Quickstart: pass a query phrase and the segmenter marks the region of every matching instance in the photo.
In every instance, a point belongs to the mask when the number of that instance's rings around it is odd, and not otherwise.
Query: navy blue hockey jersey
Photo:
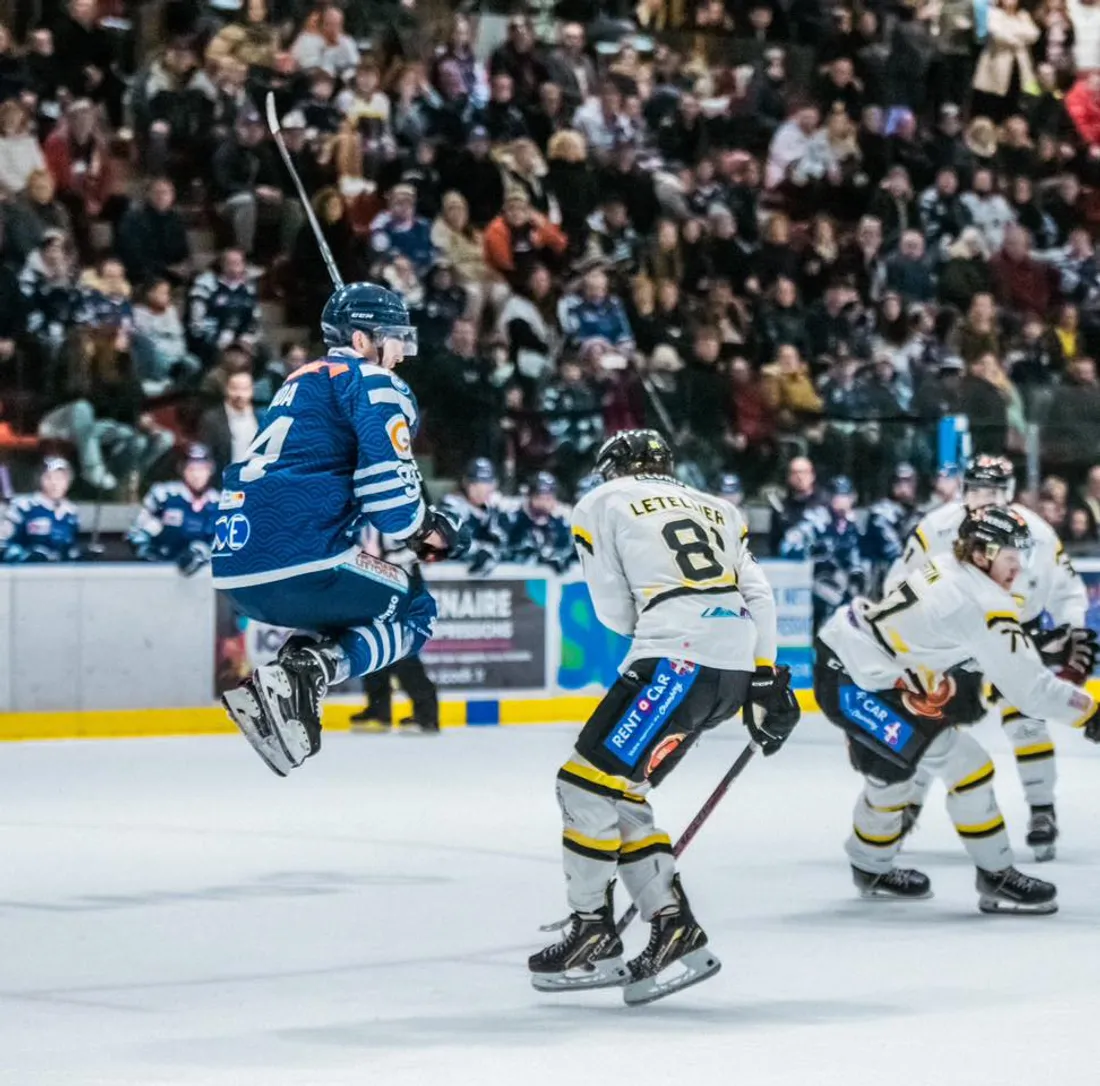
[[[213,544],[216,521],[219,515],[219,493],[211,488],[201,495],[195,495],[181,480],[155,484],[146,495],[140,512],[128,538],[138,557],[149,560],[178,561],[193,542]]]
[[[420,420],[414,395],[405,382],[383,368],[338,350],[293,372],[277,392],[245,459],[226,468],[214,534],[213,569],[215,586],[224,589],[259,584],[337,566],[357,553],[361,530],[368,525],[400,541],[419,529],[425,514],[421,480],[411,447]]]
[[[0,560],[6,563],[79,560],[82,556],[82,550],[78,542],[80,527],[75,506],[66,500],[54,504],[41,493],[31,495],[17,496],[10,503],[0,524]]]

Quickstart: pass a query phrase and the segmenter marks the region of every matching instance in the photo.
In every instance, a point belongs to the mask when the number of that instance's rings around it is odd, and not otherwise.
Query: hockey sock
[[[336,643],[347,656],[349,668],[348,677],[354,677],[377,671],[387,667],[407,655],[411,648],[413,639],[400,623],[373,621],[369,624],[348,629],[336,639]]]

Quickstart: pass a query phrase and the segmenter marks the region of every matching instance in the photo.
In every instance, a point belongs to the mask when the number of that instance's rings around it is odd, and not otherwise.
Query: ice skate
[[[253,676],[253,689],[260,704],[264,717],[293,767],[299,766],[320,748],[320,705],[326,686],[325,669],[313,650],[304,649],[280,654],[279,662],[258,667]]]
[[[1054,884],[1025,875],[1013,867],[997,872],[989,872],[978,869],[976,879],[976,887],[979,893],[979,908],[983,913],[1051,914],[1057,912],[1056,889]]]
[[[254,689],[253,680],[249,678],[239,686],[225,693],[221,700],[228,714],[250,744],[272,771],[284,778],[295,767],[271,726],[266,720]]]
[[[355,734],[389,734],[394,730],[391,722],[383,720],[373,715],[370,710],[365,709],[350,716],[350,731]]]
[[[565,929],[562,939],[531,956],[528,963],[533,987],[541,991],[560,991],[617,987],[629,981],[629,973],[622,959],[623,945],[615,929],[612,885],[608,889],[604,906],[592,913],[573,912],[566,920],[542,930]]]
[[[397,730],[401,735],[440,735],[440,729],[438,721],[420,720],[413,716],[400,719]]]
[[[918,870],[906,868],[894,868],[879,874],[865,871],[853,865],[851,869],[854,882],[863,899],[923,900],[933,897],[929,878]]]
[[[631,1006],[650,1003],[704,980],[721,969],[720,959],[707,948],[707,935],[695,920],[681,886],[679,876],[674,876],[673,889],[678,904],[661,909],[652,919],[650,940],[645,950],[629,963],[630,979],[624,988],[624,1001]]]
[[[1053,806],[1031,807],[1026,844],[1033,850],[1036,862],[1048,862],[1056,858],[1056,842],[1058,835],[1055,811]]]

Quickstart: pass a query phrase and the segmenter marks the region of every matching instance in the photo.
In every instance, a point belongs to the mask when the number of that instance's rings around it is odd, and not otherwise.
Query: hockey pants
[[[943,779],[947,790],[946,807],[963,844],[976,866],[988,871],[999,871],[1013,864],[1013,856],[1004,822],[993,791],[994,765],[989,755],[968,730],[951,727],[938,734],[925,752],[917,770],[930,781],[934,776]],[[892,867],[902,843],[902,813],[911,800],[916,778],[888,784],[869,776],[854,809],[853,832],[845,845],[851,864],[869,873],[884,873]]]
[[[563,823],[563,861],[570,909],[580,912],[593,912],[604,904],[607,887],[617,872],[645,920],[676,901],[671,889],[675,866],[669,835],[656,826],[648,795],[679,762],[700,733],[732,717],[746,700],[750,673],[723,671],[678,661],[647,659],[634,661],[610,689],[580,734],[574,753],[557,774],[557,796]]]
[[[353,560],[330,569],[301,574],[276,581],[225,590],[243,615],[268,624],[318,634],[339,646],[347,658],[347,671],[340,674],[340,680],[378,671],[411,654],[417,654],[432,635],[437,608],[433,597],[418,584],[411,585],[404,571],[372,558],[366,570]]]

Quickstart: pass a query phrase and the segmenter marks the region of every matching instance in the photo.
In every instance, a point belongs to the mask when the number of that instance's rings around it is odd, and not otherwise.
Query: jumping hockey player
[[[174,562],[184,576],[191,576],[209,564],[220,497],[219,492],[209,486],[216,466],[211,454],[205,445],[194,444],[188,447],[183,460],[180,480],[155,484],[147,494],[135,523],[127,537],[136,556],[140,560]]]
[[[730,719],[743,706],[747,730],[766,756],[778,751],[800,718],[786,668],[774,668],[777,639],[775,608],[771,589],[744,543],[748,532],[739,513],[726,502],[690,488],[674,479],[672,453],[660,434],[649,430],[630,430],[608,439],[598,453],[597,469],[608,481],[587,495],[574,510],[573,535],[597,615],[607,627],[632,640],[620,674],[580,734],[574,753],[557,774],[557,794],[563,821],[563,854],[570,913],[562,940],[529,958],[533,986],[545,991],[622,986],[627,1004],[647,1003],[712,975],[720,966],[690,908],[676,872],[669,836],[656,828],[647,794],[669,774],[702,732]],[[626,965],[613,911],[613,885],[617,870],[651,930],[648,946]]]
[[[1020,623],[1020,611],[1011,593],[1033,543],[1026,521],[1016,511],[998,505],[967,512],[951,553],[939,555],[903,581],[878,604],[860,599],[836,614],[817,635],[814,690],[825,716],[846,732],[851,763],[867,780],[855,807],[853,832],[846,845],[855,883],[864,897],[926,898],[932,894],[929,879],[922,872],[893,866],[903,839],[903,815],[917,765],[946,783],[948,812],[977,870],[976,883],[982,912],[1056,912],[1054,885],[1018,872],[992,785],[995,769],[987,753],[962,725],[975,723],[982,717],[981,678],[983,674],[1028,715],[1083,728],[1087,738],[1100,743],[1100,708],[1090,695],[1049,671]]]
[[[321,314],[327,355],[292,372],[275,396],[246,458],[225,470],[213,551],[215,587],[226,592],[245,616],[277,626],[320,632],[320,637],[292,635],[274,663],[258,667],[253,676],[222,699],[230,715],[269,767],[283,776],[320,749],[320,704],[328,686],[383,668],[419,649],[431,635],[437,607],[426,589],[414,589],[404,571],[360,550],[361,529],[369,524],[422,556],[447,553],[459,558],[466,542],[454,519],[426,505],[411,443],[420,419],[411,389],[392,372],[405,356],[416,352],[416,333],[401,297],[383,288],[357,282],[337,289]]]
[[[568,517],[568,511],[558,499],[558,482],[551,473],[543,471],[537,474],[530,487],[527,497],[517,510],[504,516],[503,525],[506,540],[503,555],[505,561],[519,563],[536,563],[547,566],[559,573],[564,572],[576,559]]]
[[[85,556],[79,541],[80,527],[76,507],[66,498],[73,479],[73,469],[64,457],[54,456],[44,460],[38,491],[32,495],[19,496],[13,499],[0,522],[0,561],[7,563],[65,562],[79,560]]]
[[[1044,660],[1069,680],[1082,684],[1092,671],[1096,650],[1095,634],[1086,627],[1087,593],[1053,530],[1042,518],[1020,505],[1010,507],[1026,521],[1034,544],[1026,569],[1013,588],[1026,632],[1034,639]],[[889,573],[884,590],[889,591],[933,556],[950,552],[966,512],[989,506],[1005,506],[1012,501],[1014,481],[1011,463],[1006,458],[983,455],[973,458],[965,468],[963,500],[937,506],[918,523],[906,545],[903,557]],[[1031,810],[1027,841],[1039,861],[1054,859],[1057,834],[1055,807],[1056,764],[1054,743],[1044,720],[1027,715],[1012,701],[1005,702],[1000,691],[994,692],[994,700],[1001,713],[1006,733],[1014,749],[1019,772]],[[916,821],[930,782],[925,773],[917,771],[906,817],[906,833]],[[1055,630],[1041,630],[1039,622],[1045,610],[1052,618]]]

